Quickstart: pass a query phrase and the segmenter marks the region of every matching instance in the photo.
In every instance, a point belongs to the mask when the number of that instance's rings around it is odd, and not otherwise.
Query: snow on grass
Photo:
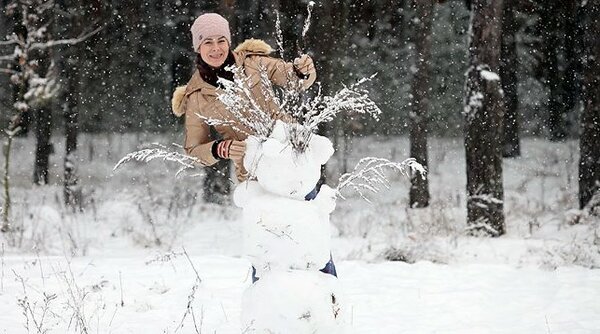
[[[465,170],[463,142],[460,138],[431,138],[429,143],[431,207],[407,210],[409,182],[403,177],[390,175],[390,189],[373,196],[369,205],[357,194],[339,202],[331,218],[333,226],[333,255],[346,296],[355,333],[598,333],[600,329],[600,261],[598,220],[592,217],[572,226],[572,215],[577,207],[577,173],[578,151],[576,142],[554,143],[532,138],[522,141],[523,157],[504,160],[505,210],[508,234],[496,239],[465,237]],[[23,306],[30,305],[37,321],[48,303],[43,328],[50,333],[81,333],[78,322],[86,323],[88,333],[174,333],[183,318],[196,278],[182,250],[184,246],[202,280],[192,304],[194,317],[188,315],[178,333],[195,333],[194,320],[204,333],[242,333],[239,324],[242,291],[250,284],[249,262],[242,258],[241,210],[202,202],[201,168],[174,177],[180,166],[163,162],[133,163],[111,172],[116,161],[147,143],[178,143],[181,138],[138,134],[121,136],[81,136],[78,169],[83,190],[84,212],[73,213],[61,203],[62,154],[51,155],[51,185],[42,188],[30,186],[33,139],[15,139],[11,180],[13,187],[13,222],[22,232],[1,236],[0,299],[0,333],[27,333]],[[365,156],[377,156],[400,162],[408,157],[408,139],[401,137],[355,138],[346,166],[352,166]],[[328,168],[333,181],[340,175],[343,157],[337,152]],[[64,152],[62,140],[56,140],[56,153]],[[33,317],[29,314],[30,332],[37,332]],[[406,261],[388,263],[385,258]]]
[[[449,266],[423,262],[410,265],[398,262],[368,263],[357,261],[345,261],[337,263],[353,333],[597,333],[600,326],[600,276],[597,271],[576,267],[548,271],[532,268],[515,268],[507,265],[475,264]],[[55,333],[77,332],[73,321],[70,330],[68,324],[77,309],[89,333],[173,333],[180,325],[196,278],[184,255],[175,255],[174,259],[163,262],[150,262],[153,258],[134,257],[124,254],[120,257],[75,258],[68,264],[65,258],[8,256],[4,260],[5,278],[1,297],[3,301],[0,314],[0,331],[13,334],[26,333],[24,316],[15,301],[26,296],[30,304],[37,303],[34,313],[39,317],[44,293],[59,296],[50,304],[44,327]],[[242,333],[239,323],[242,292],[250,283],[247,275],[248,261],[226,256],[191,256],[202,280],[191,304],[195,317],[187,316],[179,333],[195,333],[193,321],[202,333]],[[16,274],[25,279],[24,287],[16,278]],[[72,297],[69,290],[80,291]]]

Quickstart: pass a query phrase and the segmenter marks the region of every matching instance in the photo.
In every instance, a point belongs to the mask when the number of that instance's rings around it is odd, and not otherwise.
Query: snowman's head
[[[249,172],[257,178],[258,183],[266,190],[277,195],[298,199],[302,199],[314,189],[320,177],[321,166],[327,162],[334,152],[332,143],[325,137],[314,134],[310,137],[308,144],[303,152],[299,152],[293,149],[289,136],[288,125],[281,121],[277,121],[270,137],[264,140],[252,136],[247,139],[247,147],[244,164]]]

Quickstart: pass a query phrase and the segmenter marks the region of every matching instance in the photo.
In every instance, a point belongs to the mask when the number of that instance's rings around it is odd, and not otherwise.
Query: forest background
[[[520,156],[520,136],[534,136],[560,141],[581,136],[580,207],[584,207],[596,192],[600,175],[597,161],[599,132],[597,46],[598,6],[595,2],[518,0],[489,3],[478,1],[410,1],[406,0],[330,1],[313,5],[310,32],[302,39],[301,30],[307,17],[307,1],[146,1],[72,1],[14,0],[2,2],[1,30],[7,32],[0,61],[6,65],[0,77],[0,124],[9,136],[22,136],[34,132],[36,143],[33,176],[33,184],[48,184],[49,155],[55,153],[53,140],[65,136],[64,182],[66,203],[77,202],[74,196],[77,138],[79,133],[182,133],[182,121],[171,114],[170,106],[171,94],[177,86],[185,84],[193,72],[195,55],[191,47],[189,28],[194,19],[203,12],[218,12],[229,19],[233,34],[233,47],[248,38],[260,38],[276,46],[276,26],[280,24],[286,54],[280,55],[289,60],[305,52],[314,56],[323,93],[332,94],[347,84],[377,74],[367,85],[371,97],[384,112],[379,122],[349,115],[339,117],[325,130],[342,156],[348,155],[351,137],[366,135],[377,137],[410,134],[410,156],[427,167],[427,136],[458,137],[464,134],[467,160],[469,222],[476,223],[476,219],[502,216],[502,205],[490,203],[486,214],[473,209],[479,195],[488,193],[498,204],[502,202],[501,157]],[[213,181],[217,176],[210,169],[204,184],[206,200],[219,202],[212,195],[229,193],[228,181]],[[412,178],[410,207],[427,206],[429,199],[427,184]],[[4,175],[8,176],[9,158],[6,154]],[[343,158],[341,174],[349,170]]]
[[[175,87],[186,83],[193,70],[194,55],[189,28],[197,15],[211,11],[219,12],[231,21],[234,47],[248,38],[262,38],[275,47],[275,10],[280,12],[286,50],[295,51],[306,13],[306,1],[147,1],[55,1],[56,6],[46,12],[50,39],[72,38],[103,26],[100,31],[76,45],[59,45],[51,51],[51,57],[65,59],[64,72],[75,80],[73,84],[64,88],[74,100],[73,105],[79,115],[79,129],[84,132],[177,131],[181,122],[170,113],[170,97]],[[411,70],[415,65],[414,38],[417,19],[411,0],[373,0],[368,1],[329,1],[315,5],[311,30],[304,41],[306,51],[314,57],[321,81],[326,88],[339,89],[343,83],[352,83],[357,79],[377,73],[371,84],[372,98],[384,111],[383,122],[361,121],[350,129],[355,132],[385,135],[407,133],[411,98],[410,88],[413,77]],[[512,27],[516,45],[516,69],[522,134],[532,136],[551,136],[549,129],[556,127],[569,136],[578,136],[577,98],[581,69],[578,65],[577,35],[582,33],[578,26],[582,13],[577,12],[576,2],[526,0],[513,2],[515,21]],[[440,136],[461,136],[465,75],[467,67],[467,35],[470,13],[464,1],[443,1],[435,5],[431,36],[430,116],[429,133]],[[0,126],[5,129],[13,113],[13,94],[8,75],[2,75],[0,89]],[[18,11],[8,16],[5,8],[13,1],[2,1],[3,14],[0,18],[0,31],[10,36],[19,20]],[[52,108],[52,128],[57,131],[64,129],[63,111],[58,102]],[[561,124],[549,125],[551,107],[561,115]]]

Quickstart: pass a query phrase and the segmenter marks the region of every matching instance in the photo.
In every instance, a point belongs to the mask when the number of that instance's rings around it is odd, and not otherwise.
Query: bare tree
[[[467,186],[467,222],[471,233],[498,236],[505,232],[503,205],[502,161],[501,148],[501,129],[504,107],[500,79],[498,73],[500,61],[501,33],[502,1],[472,0],[471,5],[470,40],[469,45],[469,67],[466,74],[464,115],[466,120],[465,133]]]
[[[11,139],[20,131],[27,128],[30,111],[36,110],[36,134],[37,144],[34,171],[34,183],[42,184],[47,182],[48,170],[48,156],[51,151],[50,140],[51,125],[50,120],[50,102],[56,98],[60,85],[58,81],[58,72],[54,66],[51,52],[56,46],[77,44],[96,33],[99,29],[72,39],[53,39],[48,32],[48,28],[52,21],[51,13],[54,6],[54,1],[36,0],[18,0],[9,2],[6,8],[6,14],[13,18],[13,31],[5,41],[0,41],[0,46],[7,46],[12,48],[13,52],[0,55],[0,62],[7,65],[1,72],[11,75],[11,84],[15,93],[13,97],[14,114],[7,130],[9,134],[5,152],[4,191],[3,230],[8,230],[10,202],[9,168]]]
[[[410,156],[416,159],[417,162],[427,168],[428,164],[427,141],[427,123],[429,104],[430,79],[431,57],[431,32],[434,4],[434,0],[415,0],[413,4],[415,8],[415,53],[416,63],[412,87],[412,111],[410,115]],[[428,179],[424,177],[419,173],[414,173],[411,177],[411,185],[409,194],[411,207],[427,207],[429,204],[430,196],[428,186]]]
[[[584,91],[583,108],[581,119],[580,154],[579,171],[579,204],[582,209],[600,189],[600,44],[597,39],[600,34],[600,3],[596,1],[582,1],[581,6],[585,7],[586,16],[584,20],[585,33],[584,38],[584,50],[583,63],[584,67],[583,84]]]

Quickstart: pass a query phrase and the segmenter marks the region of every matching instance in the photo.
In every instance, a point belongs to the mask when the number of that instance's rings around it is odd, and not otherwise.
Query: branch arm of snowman
[[[113,172],[126,163],[133,161],[147,163],[153,160],[160,160],[174,162],[180,165],[181,167],[176,174],[177,175],[186,170],[194,168],[198,161],[196,158],[174,151],[169,151],[164,145],[157,143],[153,143],[154,148],[148,148],[139,150],[128,154],[117,162],[113,168]],[[175,146],[180,147],[180,145],[172,144]]]
[[[387,171],[397,172],[407,177],[409,177],[417,172],[422,178],[426,177],[427,172],[425,168],[413,158],[406,159],[402,162],[393,162],[383,158],[367,157],[359,161],[352,172],[342,175],[339,180],[336,193],[340,198],[345,199],[341,191],[346,188],[350,188],[356,191],[362,199],[370,203],[366,193],[377,193],[383,188],[389,189],[389,182],[386,176]]]

